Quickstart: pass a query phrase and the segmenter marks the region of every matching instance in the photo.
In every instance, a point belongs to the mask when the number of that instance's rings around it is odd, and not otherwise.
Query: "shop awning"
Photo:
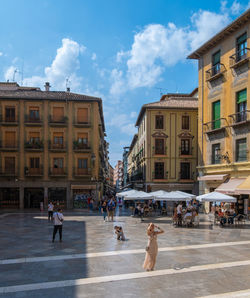
[[[236,192],[236,188],[246,179],[242,178],[244,179],[236,178],[231,178],[222,183],[220,186],[215,189],[216,192],[220,192],[226,194],[237,194]]]
[[[224,181],[228,176],[228,174],[222,174],[220,175],[207,175],[200,177],[198,177],[198,180],[201,181]]]
[[[240,183],[236,189],[236,193],[239,194],[249,194],[250,196],[250,176],[249,176],[245,179],[244,180],[241,184]]]
[[[71,185],[71,189],[74,189],[72,190],[77,189],[82,189],[80,190],[85,189],[96,189],[96,185]]]

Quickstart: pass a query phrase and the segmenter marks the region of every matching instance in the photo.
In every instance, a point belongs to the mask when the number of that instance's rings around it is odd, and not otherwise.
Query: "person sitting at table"
[[[178,222],[178,226],[182,226],[182,205],[180,202],[177,207],[177,212]]]
[[[187,217],[193,217],[193,214],[191,210],[187,209],[187,210],[184,216],[184,220],[186,220]]]
[[[149,212],[149,208],[147,204],[145,202],[144,208],[144,212],[145,216],[147,216]]]
[[[223,226],[226,222],[227,221],[225,216],[221,209],[219,209],[218,215],[219,217],[221,226]]]

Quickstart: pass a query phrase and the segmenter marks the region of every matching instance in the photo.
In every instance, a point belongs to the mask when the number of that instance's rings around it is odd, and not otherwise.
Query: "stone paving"
[[[79,213],[67,212],[65,216],[63,232],[63,243],[59,242],[57,237],[55,244],[51,242],[53,226],[47,219],[46,213],[16,213],[0,215],[0,297],[103,297],[193,297],[202,297],[227,293],[233,297],[240,295],[237,291],[245,290],[244,297],[250,297],[250,223],[236,227],[227,227],[211,226],[210,222],[204,217],[198,228],[174,228],[169,217],[146,218],[142,223],[139,218],[134,218],[125,213],[121,215],[117,214],[114,222],[104,222],[102,217],[96,213]],[[155,272],[144,272],[142,266],[145,254],[144,250],[147,242],[146,228],[150,221],[157,222],[166,232],[158,237],[159,252]],[[113,227],[118,224],[123,226],[127,240],[123,242],[117,241],[114,234]],[[229,246],[227,242],[235,242]]]

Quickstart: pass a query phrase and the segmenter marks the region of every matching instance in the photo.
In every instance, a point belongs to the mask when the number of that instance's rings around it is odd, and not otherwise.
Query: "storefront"
[[[94,201],[96,197],[96,185],[71,185],[71,187],[73,198],[73,208],[78,209],[87,209],[88,207],[88,201],[91,197]]]
[[[0,208],[13,209],[18,209],[19,207],[19,189],[17,188],[0,188]]]
[[[67,205],[66,203],[67,193],[67,188],[60,187],[56,187],[54,188],[48,188],[48,202],[52,201],[53,202],[56,209],[59,208],[65,209]]]
[[[31,208],[40,209],[40,205],[44,203],[44,189],[42,188],[24,188],[24,208]]]

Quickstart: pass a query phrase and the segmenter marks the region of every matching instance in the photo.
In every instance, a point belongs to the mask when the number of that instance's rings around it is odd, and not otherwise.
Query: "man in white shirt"
[[[52,220],[53,218],[53,214],[54,206],[52,202],[50,201],[48,205],[48,221]]]
[[[178,226],[182,226],[182,205],[180,202],[177,207],[177,211],[178,223],[177,222]]]
[[[57,231],[59,230],[60,242],[62,242],[62,227],[64,218],[62,213],[62,209],[58,209],[58,211],[53,214],[54,223],[54,227],[53,234],[52,242],[54,242]]]

